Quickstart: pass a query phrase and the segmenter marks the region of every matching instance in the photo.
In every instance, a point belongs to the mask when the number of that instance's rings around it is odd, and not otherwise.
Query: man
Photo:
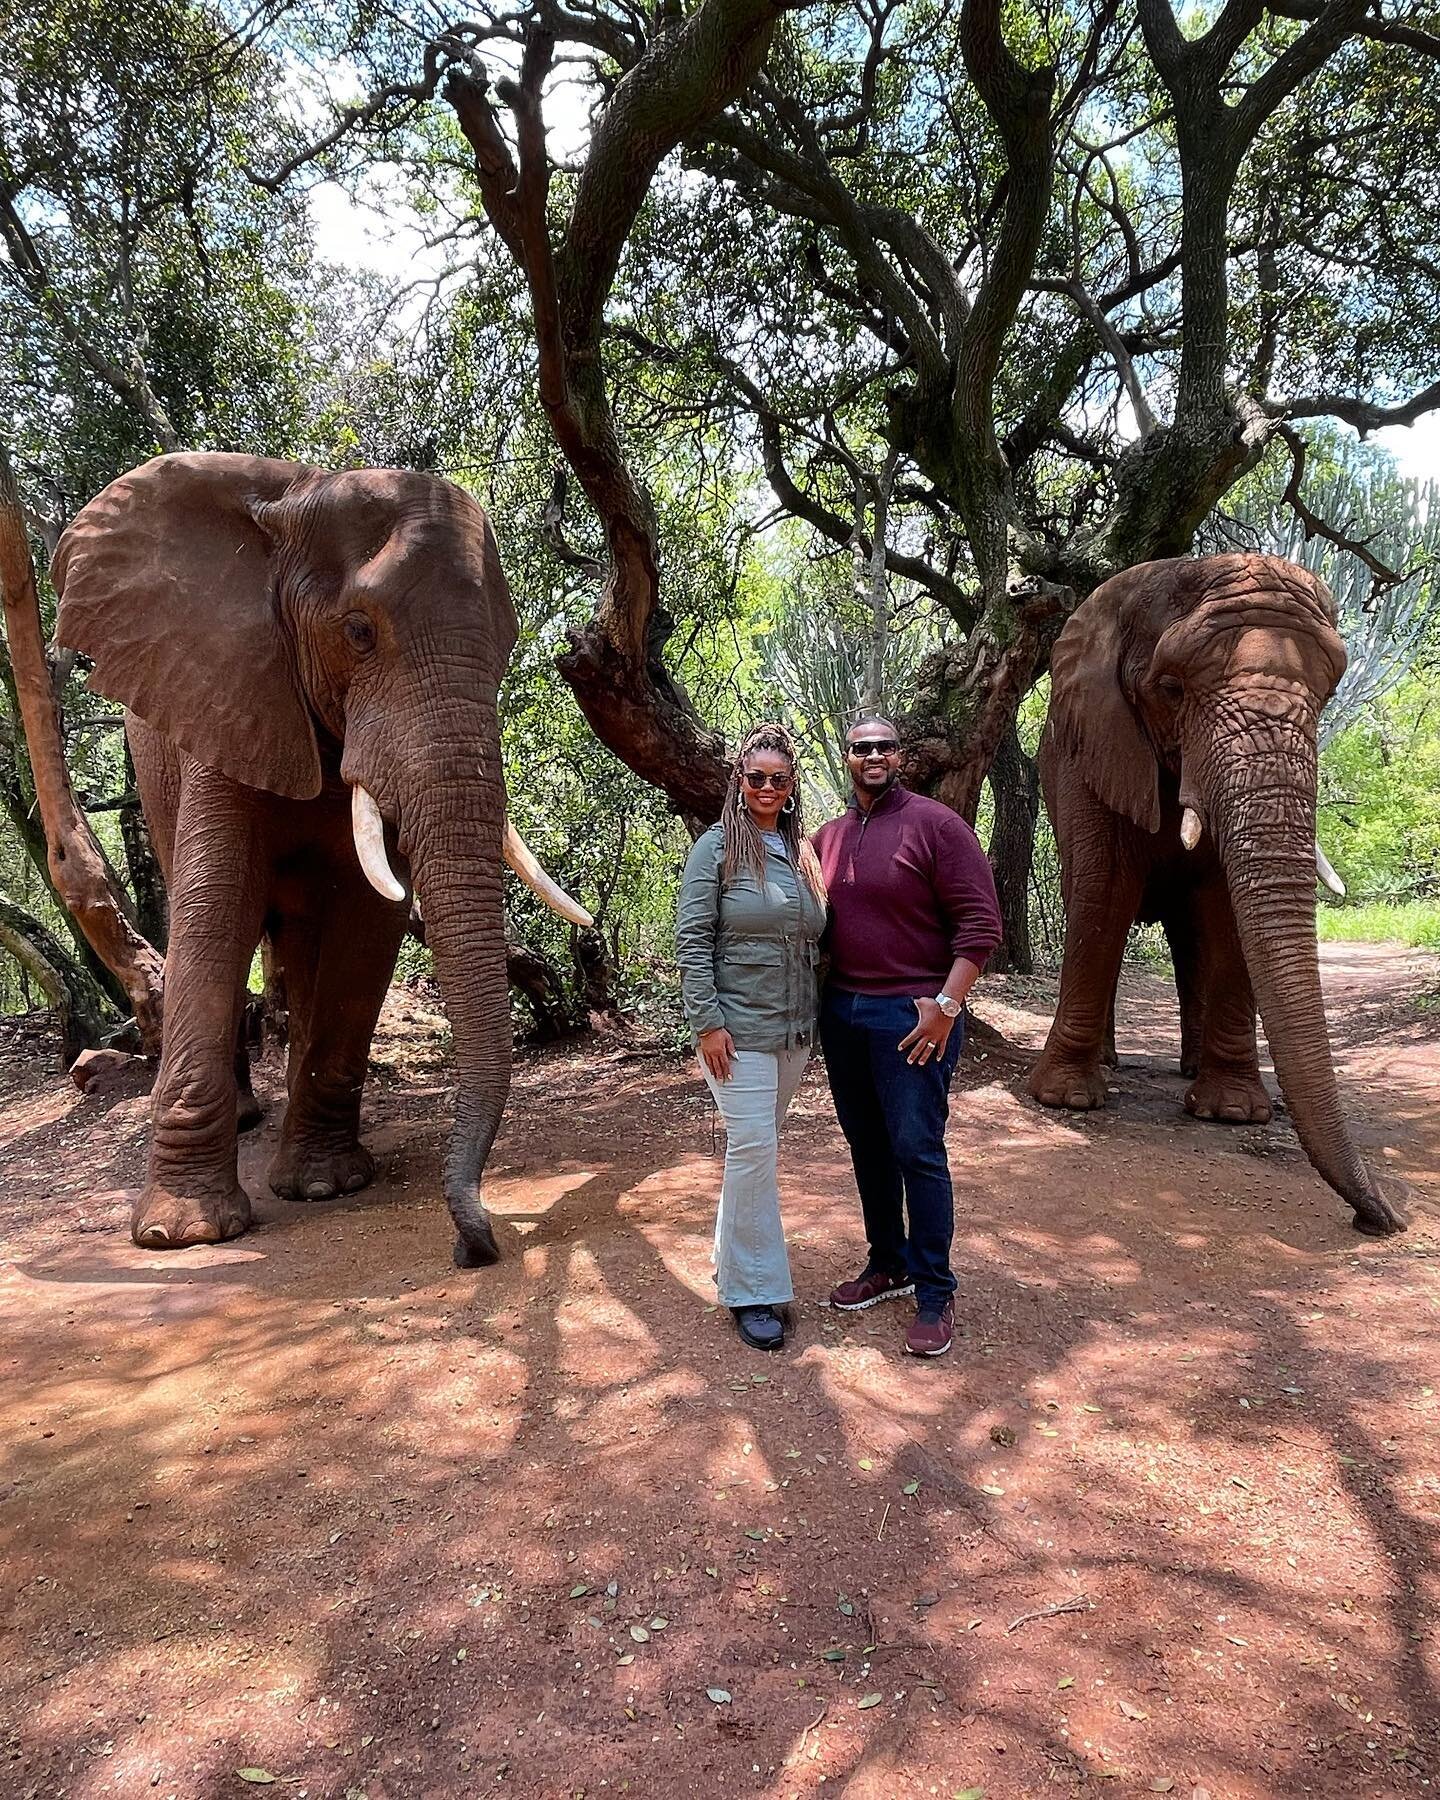
[[[832,904],[829,972],[819,1030],[837,1116],[851,1151],[870,1250],[864,1272],[833,1290],[830,1304],[847,1311],[914,1294],[917,1314],[906,1335],[906,1350],[920,1356],[948,1353],[953,1338],[953,1195],[944,1140],[950,1082],[963,1040],[962,1003],[1003,934],[991,869],[972,829],[951,808],[907,790],[898,780],[902,748],[892,722],[867,716],[848,728],[846,761],[855,793],[847,811],[813,836]]]

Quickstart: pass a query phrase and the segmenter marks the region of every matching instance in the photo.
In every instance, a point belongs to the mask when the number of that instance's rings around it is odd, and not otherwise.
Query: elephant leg
[[[1256,1006],[1230,900],[1222,879],[1218,878],[1198,890],[1194,898],[1196,980],[1199,988],[1202,1019],[1198,1066],[1184,1102],[1186,1110],[1198,1118],[1235,1123],[1264,1123],[1272,1117],[1272,1105],[1260,1076],[1256,1038]]]
[[[1141,872],[1120,858],[1106,858],[1088,880],[1069,883],[1064,957],[1056,1015],[1040,1059],[1028,1080],[1031,1094],[1045,1105],[1082,1110],[1103,1106],[1108,1082],[1104,1065],[1108,1035],[1113,1046],[1113,1004],[1128,931],[1139,904],[1143,883]]]
[[[176,827],[162,1059],[152,1098],[152,1130],[147,1181],[131,1217],[134,1242],[148,1248],[177,1248],[235,1237],[249,1227],[252,1209],[236,1173],[237,1092],[235,1058],[246,974],[261,930],[269,863],[256,796],[212,771],[192,766],[188,771]]]
[[[238,1029],[233,1067],[237,1094],[237,1130],[241,1133],[251,1130],[263,1120],[264,1109],[253,1090],[249,1052],[246,1041],[243,1015],[244,999],[242,994],[242,1019]]]
[[[1203,1039],[1206,994],[1197,935],[1200,926],[1193,894],[1187,892],[1168,905],[1161,922],[1171,953],[1179,1000],[1181,1035],[1180,1072],[1193,1079],[1199,1072]]]
[[[315,896],[315,906],[302,917],[282,918],[276,933],[276,951],[285,975],[290,1010],[289,1105],[268,1180],[273,1193],[290,1200],[321,1200],[361,1189],[374,1177],[374,1161],[359,1141],[360,1105],[372,1037],[406,925],[406,909],[379,898],[358,873],[347,870]]]

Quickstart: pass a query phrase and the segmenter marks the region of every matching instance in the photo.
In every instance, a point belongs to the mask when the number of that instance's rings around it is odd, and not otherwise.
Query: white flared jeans
[[[727,1143],[714,1246],[715,1276],[720,1302],[728,1308],[784,1304],[794,1296],[781,1216],[777,1176],[779,1130],[808,1062],[809,1050],[804,1047],[776,1052],[736,1050],[729,1082],[719,1082],[701,1060],[701,1068],[726,1127]]]

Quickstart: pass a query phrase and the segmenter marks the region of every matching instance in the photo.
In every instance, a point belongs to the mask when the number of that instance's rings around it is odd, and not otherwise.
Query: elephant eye
[[[363,612],[350,612],[344,616],[343,628],[346,639],[351,648],[362,655],[375,649],[376,635],[374,625]]]
[[[1166,698],[1173,701],[1177,701],[1183,697],[1184,690],[1182,681],[1176,675],[1163,675],[1158,680],[1157,685]]]

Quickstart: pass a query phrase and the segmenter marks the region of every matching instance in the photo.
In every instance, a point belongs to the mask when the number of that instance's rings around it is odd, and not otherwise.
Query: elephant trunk
[[[426,935],[451,1026],[458,1087],[452,1134],[443,1178],[444,1194],[458,1232],[454,1258],[458,1267],[475,1267],[497,1261],[500,1253],[479,1191],[484,1167],[503,1115],[510,1084],[511,1028],[502,899],[500,795],[486,796],[473,765],[438,777],[432,767],[409,786],[409,804],[402,803],[401,849],[410,863],[425,922]]]
[[[1378,1235],[1404,1230],[1404,1223],[1355,1147],[1342,1114],[1332,1060],[1320,980],[1315,925],[1314,783],[1315,751],[1313,736],[1297,733],[1294,741],[1249,762],[1210,791],[1209,806],[1246,962],[1282,1091],[1302,1145],[1315,1169],[1355,1209],[1357,1229]],[[1307,762],[1311,780],[1303,780]]]

